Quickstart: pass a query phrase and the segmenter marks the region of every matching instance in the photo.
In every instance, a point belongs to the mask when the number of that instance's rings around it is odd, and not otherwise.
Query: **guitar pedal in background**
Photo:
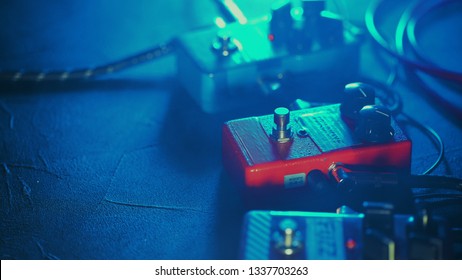
[[[425,211],[415,215],[408,215],[394,214],[392,205],[384,203],[364,203],[365,213],[356,213],[343,206],[339,214],[334,213],[277,211],[251,211],[246,214],[243,226],[240,255],[242,259],[262,260],[273,259],[387,259],[441,259],[450,257],[448,230],[444,221],[436,217],[429,217]]]
[[[306,186],[306,175],[316,168],[326,174],[333,162],[357,165],[366,165],[372,167],[390,167],[406,173],[410,173],[411,153],[411,142],[385,108],[375,104],[375,93],[372,87],[358,82],[345,86],[345,97],[343,103],[289,112],[287,108],[277,108],[272,115],[244,118],[227,122],[223,127],[223,162],[225,169],[237,183],[253,190],[281,190]]]
[[[338,102],[338,95],[326,95],[319,92],[337,93],[348,81],[355,80],[359,64],[358,60],[359,32],[354,28],[346,28],[342,20],[336,15],[324,10],[326,1],[301,1],[300,5],[293,4],[289,1],[278,1],[273,7],[271,14],[263,18],[251,20],[244,25],[238,22],[229,24],[222,23],[221,27],[197,30],[180,36],[177,41],[178,51],[177,61],[178,75],[181,84],[205,112],[212,113],[227,111],[238,108],[243,108],[288,103],[297,98],[303,98],[311,101]],[[310,85],[310,92],[306,91],[306,85]]]

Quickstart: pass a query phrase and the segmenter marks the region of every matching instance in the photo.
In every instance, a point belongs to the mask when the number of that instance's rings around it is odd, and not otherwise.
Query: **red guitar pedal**
[[[249,188],[270,188],[281,189],[305,186],[307,174],[314,169],[318,169],[327,174],[329,166],[335,162],[341,162],[347,164],[369,165],[375,167],[391,167],[410,172],[411,142],[385,109],[379,106],[362,106],[361,102],[369,103],[363,99],[365,95],[364,85],[358,83],[347,85],[346,90],[360,92],[360,102],[354,105],[344,103],[289,112],[287,108],[277,108],[272,115],[253,117],[229,121],[223,126],[223,158],[224,166],[228,173],[240,183]]]

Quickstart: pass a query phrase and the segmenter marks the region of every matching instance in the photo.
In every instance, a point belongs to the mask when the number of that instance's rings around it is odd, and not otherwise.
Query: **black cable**
[[[375,22],[378,9],[384,1],[372,1],[368,8],[366,12],[365,18],[367,30],[375,41],[386,51],[391,55],[399,60],[407,66],[430,74],[441,78],[457,82],[462,84],[462,73],[456,72],[442,68],[434,66],[427,65],[411,59],[405,56],[398,53],[397,51],[390,47],[390,44],[386,41],[378,30]],[[452,0],[439,0],[447,2]]]
[[[406,36],[406,31],[409,27],[409,22],[417,22],[420,18],[416,11],[418,11],[424,7],[426,8],[426,13],[428,13],[428,9],[445,7],[444,6],[454,1],[448,0],[449,1],[431,2],[427,2],[433,4],[427,7],[418,1],[413,1],[406,9],[401,16],[395,32],[395,43],[396,53],[400,56],[404,57],[405,55],[404,43]],[[411,75],[424,92],[433,99],[433,101],[446,109],[444,110],[457,119],[462,119],[462,108],[454,103],[454,101],[444,97],[438,92],[429,87],[427,82],[417,73],[415,72],[408,72],[408,75]],[[417,50],[413,49],[417,56],[426,63],[431,66],[435,65],[430,62]],[[443,83],[447,86],[455,86],[450,84],[451,81],[445,81],[441,80],[440,83]],[[416,39],[406,38],[409,42]]]
[[[414,198],[417,199],[456,199],[460,200],[460,204],[462,205],[462,195],[458,194],[450,193],[433,193],[429,194],[420,194],[414,195]]]
[[[62,70],[49,72],[45,71],[31,71],[27,72],[17,71],[4,71],[0,72],[0,81],[21,82],[49,82],[64,81],[88,79],[103,75],[112,73],[136,66],[163,57],[172,53],[174,49],[172,41],[166,44],[161,44],[145,51],[110,63],[91,68],[86,68],[71,70],[72,71]]]
[[[426,1],[422,2],[419,6],[415,7],[407,20],[407,23],[405,27],[406,33],[407,38],[412,50],[419,59],[430,65],[436,65],[436,64],[428,60],[421,49],[420,45],[418,42],[416,34],[416,29],[419,23],[425,17],[430,15],[430,12],[434,14],[437,9],[443,8],[453,3],[461,3],[458,1],[453,0],[449,1],[441,1],[434,3],[430,1]]]
[[[409,186],[414,189],[445,189],[457,191],[462,193],[462,179],[457,178],[453,177],[432,175],[408,175],[401,178],[402,184]]]
[[[421,175],[425,175],[429,174],[435,170],[439,165],[442,161],[444,156],[444,144],[441,137],[440,136],[434,129],[427,125],[419,122],[406,113],[402,112],[401,114],[415,126],[426,133],[429,136],[433,138],[436,142],[438,146],[438,156],[434,163],[425,171]]]
[[[415,9],[419,6],[420,1],[417,0],[410,3],[403,13],[396,29],[395,39],[396,51],[395,51],[390,47],[388,42],[381,36],[374,23],[374,19],[370,17],[375,15],[376,7],[368,10],[369,14],[369,19],[368,22],[373,24],[369,28],[372,36],[374,34],[370,28],[377,31],[374,35],[378,36],[376,40],[384,49],[393,54],[394,57],[400,61],[404,56],[404,45],[403,41],[404,37],[404,32],[406,28],[407,24],[406,22],[411,19]],[[444,144],[438,133],[432,128],[427,125],[420,123],[409,115],[402,112],[400,113],[412,124],[429,136],[432,137],[438,147],[438,156],[436,160],[427,170],[422,173],[423,175],[431,173],[442,161],[444,156]],[[457,117],[462,115],[462,111],[454,105],[437,94],[427,87],[426,86],[427,93],[428,93],[446,108],[448,108],[451,113]],[[395,114],[399,112],[396,108],[400,108],[402,102],[399,95],[393,91],[389,85],[386,84],[379,87],[389,93],[388,96],[395,99],[395,106],[389,109]],[[392,72],[392,77],[396,79],[396,66]],[[420,81],[421,85],[425,85],[423,81]],[[452,1],[444,1],[444,3],[450,2]],[[387,102],[382,101],[386,104]]]
[[[378,81],[369,79],[365,79],[365,82],[377,87],[385,93],[385,96],[378,95],[378,97],[383,104],[389,109],[392,114],[396,116],[401,115],[407,119],[410,123],[422,131],[428,136],[433,138],[437,145],[438,152],[438,156],[434,163],[425,171],[421,175],[425,175],[429,174],[435,170],[439,165],[442,161],[444,157],[444,144],[440,136],[434,129],[427,125],[421,123],[409,115],[401,111],[403,102],[399,94],[398,94],[388,85]],[[390,104],[390,99],[392,101]]]
[[[416,198],[417,202],[415,203],[419,203],[423,204],[425,209],[429,210],[433,210],[437,208],[439,208],[451,206],[461,206],[462,204],[462,199],[460,198],[450,198],[439,200],[428,202],[430,201],[421,201],[424,199],[420,198]]]
[[[408,22],[418,22],[416,14],[417,7],[423,7],[419,1],[414,1],[410,3],[401,16],[395,34],[395,51],[391,46],[382,36],[379,32],[375,24],[376,14],[378,7],[381,3],[376,1],[372,3],[367,12],[366,19],[366,25],[369,32],[373,38],[386,52],[409,68],[414,70],[419,70],[436,77],[458,82],[460,83],[462,74],[444,69],[439,67],[425,59],[422,59],[422,52],[416,48],[415,52],[417,57],[426,64],[412,60],[405,56],[404,47],[404,32],[411,32],[407,28]],[[437,201],[426,201],[427,208],[437,208],[452,205],[462,205],[462,195],[458,194],[449,194],[423,194],[414,196],[416,200],[429,199],[431,200],[438,199]],[[400,113],[415,126],[424,131],[435,140],[439,148],[438,159],[422,174],[429,174],[440,164],[444,156],[444,146],[441,137],[429,126],[420,123],[410,116],[402,112]],[[382,101],[386,106],[390,104],[390,99],[394,101],[395,106],[391,108],[392,113],[397,114],[399,106],[398,105],[402,103],[398,94],[394,94],[390,86],[396,77],[398,64],[396,64],[392,71],[392,81],[387,81],[387,84],[381,86],[388,94]],[[444,98],[427,87],[426,91],[435,100],[446,107],[450,109],[451,113],[457,117],[462,116],[462,111]],[[459,190],[460,184],[451,188]],[[425,85],[423,81],[419,79],[421,85]],[[452,1],[444,1],[441,3],[448,3]],[[437,5],[431,5],[435,9]]]
[[[438,92],[428,85],[419,74],[422,74],[426,72],[417,73],[413,73],[417,70],[423,70],[412,67],[412,65],[406,64],[406,57],[404,54],[404,35],[407,24],[406,22],[413,19],[412,15],[415,7],[421,7],[422,5],[421,1],[412,1],[401,16],[395,34],[395,46],[396,50],[392,48],[388,42],[383,37],[378,30],[375,22],[375,18],[379,4],[376,0],[368,9],[366,17],[366,25],[368,26],[368,30],[373,38],[381,47],[385,51],[400,62],[403,62],[410,69],[415,71],[408,71],[407,74],[415,80],[415,84],[419,86],[423,93],[430,97],[431,101],[443,108],[444,108],[444,113],[458,120],[462,119],[462,108],[454,103],[454,102],[444,97]],[[450,84],[448,80],[444,80],[446,86],[462,85],[461,82]],[[452,2],[450,1],[444,1],[443,3]],[[436,75],[435,77],[441,77],[441,75]],[[432,65],[428,65],[428,67],[433,67]]]

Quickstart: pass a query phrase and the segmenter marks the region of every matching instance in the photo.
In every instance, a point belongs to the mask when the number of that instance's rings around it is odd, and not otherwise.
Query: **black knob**
[[[357,82],[355,83],[351,83],[346,85],[344,91],[344,95],[341,102],[340,109],[341,115],[344,120],[352,122],[356,122],[359,118],[359,112],[364,106],[369,105],[375,105],[375,92],[374,88],[369,85],[362,83]]]
[[[359,119],[355,130],[355,134],[360,141],[367,143],[386,143],[392,141],[394,134],[394,130],[391,125],[391,114],[389,110],[382,106],[378,105],[367,105],[362,108],[359,112]]]

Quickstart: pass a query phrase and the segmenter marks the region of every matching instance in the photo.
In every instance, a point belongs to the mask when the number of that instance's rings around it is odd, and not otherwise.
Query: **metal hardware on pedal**
[[[290,121],[290,112],[287,108],[281,107],[274,109],[274,122],[276,126],[277,127],[273,128],[271,136],[273,140],[279,143],[286,143],[292,140],[292,131],[289,125]]]
[[[244,259],[262,260],[269,259],[338,259],[361,259],[363,246],[362,237],[362,214],[344,214],[309,212],[257,211],[251,211],[246,214],[243,230],[240,255]]]
[[[360,171],[349,171],[340,163],[333,163],[328,169],[328,173],[330,178],[337,183],[337,189],[342,192],[352,192],[354,191],[359,192],[363,191],[367,189],[380,189],[387,188],[391,190],[397,188],[400,182],[399,179],[399,174],[391,172],[382,172]]]
[[[364,259],[373,260],[393,260],[397,257],[395,255],[396,253],[396,245],[393,239],[379,231],[372,229],[370,229],[364,232]]]
[[[393,239],[394,233],[394,226],[393,205],[385,203],[377,203],[365,202],[364,205],[365,210],[363,222],[364,238],[364,255],[365,259],[395,259],[395,251],[396,247]]]
[[[303,249],[303,245],[300,234],[298,230],[296,221],[289,219],[283,219],[279,224],[279,228],[277,232],[275,232],[275,239],[274,250],[283,256],[288,258],[293,256],[299,253]]]
[[[231,37],[227,36],[218,36],[212,44],[212,49],[220,56],[224,57],[228,57],[238,50],[237,46],[236,45],[233,41]]]
[[[376,229],[382,232],[387,235],[393,235],[393,205],[387,203],[369,202],[365,202],[364,205],[365,212],[364,223],[364,229]]]
[[[364,201],[381,201],[393,204],[395,213],[408,214],[414,213],[414,200],[412,190],[413,186],[419,186],[418,182],[422,179],[414,180],[416,176],[411,176],[408,172],[404,172],[393,167],[389,166],[381,166],[375,167],[367,165],[352,165],[340,163],[333,163],[328,169],[328,174],[330,179],[333,183],[339,197],[343,204],[346,204],[357,211],[364,212],[368,210],[364,208]]]
[[[430,216],[425,208],[419,208],[414,218],[408,229],[408,240],[409,238],[408,253],[410,259],[448,259],[447,249],[448,243],[450,239],[446,223],[442,219]]]
[[[281,211],[251,211],[246,214],[244,220],[240,251],[241,259],[263,260],[272,259],[300,259],[317,260],[328,259],[332,260],[349,259],[397,259],[401,260],[410,259],[449,259],[451,249],[448,237],[448,229],[445,225],[444,220],[427,220],[427,218],[393,213],[393,207],[387,203],[368,203],[365,207],[365,213],[358,213],[345,206],[337,213]],[[414,218],[422,220],[414,224]],[[426,228],[421,228],[423,222]]]

